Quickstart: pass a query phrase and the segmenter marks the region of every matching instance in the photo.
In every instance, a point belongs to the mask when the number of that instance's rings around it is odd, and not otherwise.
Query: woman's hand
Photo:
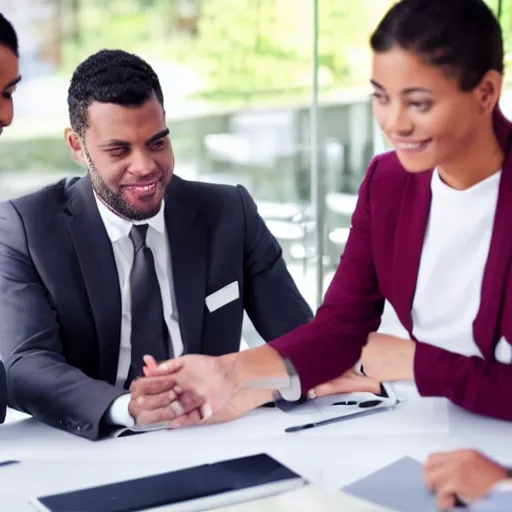
[[[494,485],[501,480],[507,478],[507,471],[498,464],[473,450],[460,450],[455,452],[443,453],[437,453],[430,456],[424,467],[424,477],[428,490],[436,493],[438,507],[443,510],[454,507],[456,496],[468,504],[487,495]]]
[[[369,392],[379,394],[380,392],[380,383],[372,378],[357,373],[352,368],[339,377],[323,384],[317,386],[308,392],[308,397],[311,399],[318,397],[326,396],[336,394],[359,392]]]

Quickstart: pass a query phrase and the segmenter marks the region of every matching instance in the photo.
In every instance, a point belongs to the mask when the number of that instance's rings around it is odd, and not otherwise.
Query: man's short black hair
[[[130,107],[138,106],[150,99],[153,93],[163,107],[163,95],[159,80],[153,68],[145,61],[136,55],[120,50],[108,50],[104,49],[89,57],[77,67],[72,77],[68,92],[68,105],[71,128],[82,137],[88,125],[88,108],[93,102],[110,103]]]
[[[18,41],[16,33],[11,23],[0,13],[0,44],[10,49],[17,57],[19,56]]]

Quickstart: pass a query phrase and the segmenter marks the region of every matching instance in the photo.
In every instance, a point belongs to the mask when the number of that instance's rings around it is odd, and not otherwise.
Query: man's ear
[[[64,134],[65,140],[67,145],[70,150],[72,158],[80,165],[87,168],[87,162],[85,156],[80,139],[77,133],[69,127],[65,129]]]

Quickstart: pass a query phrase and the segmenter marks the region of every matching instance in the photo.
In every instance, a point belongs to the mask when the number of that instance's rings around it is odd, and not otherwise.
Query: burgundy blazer
[[[391,303],[413,340],[411,313],[423,243],[430,211],[432,170],[417,174],[410,174],[402,167],[394,151],[373,158],[360,188],[357,205],[352,218],[352,227],[340,264],[314,320],[273,341],[272,346],[280,353],[290,359],[299,374],[303,391],[336,377],[354,365],[359,359],[368,334],[379,327],[385,299]],[[512,365],[499,363],[494,356],[495,345],[502,336],[512,343],[512,276],[510,271],[512,252],[512,161],[510,147],[512,126],[497,109],[494,116],[494,128],[506,154],[500,185],[492,238],[482,284],[480,309],[473,324],[474,339],[485,358],[462,356],[416,340],[414,371],[417,388],[422,396],[442,396],[471,411],[512,421]]]

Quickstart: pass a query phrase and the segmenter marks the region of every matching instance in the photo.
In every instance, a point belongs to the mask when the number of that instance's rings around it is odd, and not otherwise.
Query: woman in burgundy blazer
[[[265,346],[220,358],[186,356],[164,366],[162,372],[173,372],[173,378],[181,385],[203,395],[208,405],[207,414],[216,413],[240,387],[253,387],[258,378],[286,376],[283,358],[289,360],[298,374],[303,394],[349,371],[332,389],[348,391],[354,376],[349,370],[362,358],[365,373],[377,380],[414,379],[421,396],[442,396],[471,411],[512,421],[512,365],[500,362],[494,357],[498,340],[512,343],[512,161],[510,157],[512,126],[500,113],[497,106],[502,85],[503,65],[503,44],[499,24],[483,0],[402,0],[390,9],[372,36],[373,62],[374,114],[396,150],[373,158],[361,187],[350,234],[339,266],[322,304],[313,320]],[[497,205],[480,295],[480,307],[473,324],[473,341],[483,356],[468,357],[414,338],[411,313],[431,203],[431,182],[434,168],[438,169],[440,178],[451,188],[466,189],[501,170]],[[378,329],[386,298],[392,304],[411,339],[379,338],[367,342],[369,335]],[[249,408],[248,401],[239,410]]]

